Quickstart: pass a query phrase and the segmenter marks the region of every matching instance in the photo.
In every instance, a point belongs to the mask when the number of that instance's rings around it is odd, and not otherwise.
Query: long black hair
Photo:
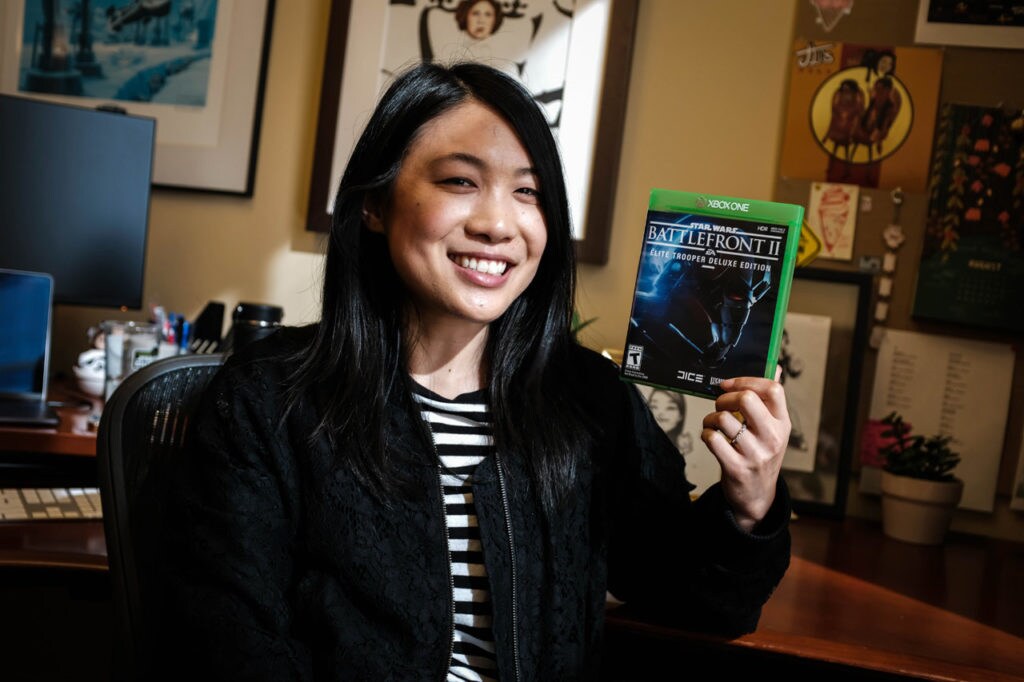
[[[326,435],[334,446],[341,444],[354,473],[385,502],[399,487],[399,473],[388,458],[387,405],[397,396],[405,400],[407,385],[404,320],[408,295],[392,264],[384,236],[366,228],[364,208],[386,207],[405,155],[424,124],[466,101],[477,101],[493,109],[508,122],[527,151],[538,179],[540,205],[547,228],[547,243],[532,283],[490,327],[486,358],[496,446],[500,452],[524,458],[547,509],[555,510],[575,478],[577,456],[585,439],[583,421],[568,395],[565,359],[573,342],[570,330],[575,290],[575,261],[566,193],[558,149],[545,118],[529,92],[511,77],[480,63],[460,63],[448,66],[424,62],[402,73],[385,92],[354,148],[336,195],[324,269],[321,320],[288,390],[290,406],[309,390],[317,395],[321,418],[318,434]]]

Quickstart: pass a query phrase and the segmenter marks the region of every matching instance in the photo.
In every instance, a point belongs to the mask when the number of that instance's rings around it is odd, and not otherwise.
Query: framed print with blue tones
[[[275,0],[5,0],[0,7],[0,92],[82,106],[113,109],[158,120],[153,185],[252,196],[264,81]]]

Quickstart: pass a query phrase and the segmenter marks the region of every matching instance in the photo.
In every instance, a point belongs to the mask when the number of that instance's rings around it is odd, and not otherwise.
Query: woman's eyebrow
[[[487,168],[488,163],[479,157],[465,152],[453,152],[438,157],[431,161],[429,165],[435,167],[447,162],[455,161],[469,164],[480,170]],[[514,171],[515,175],[529,175],[536,176],[537,174],[535,167],[521,167]]]

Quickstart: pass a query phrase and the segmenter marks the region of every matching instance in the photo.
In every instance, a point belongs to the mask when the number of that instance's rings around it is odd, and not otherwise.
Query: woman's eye
[[[523,187],[516,190],[517,193],[525,195],[535,199],[539,198],[540,194],[539,190],[529,187]]]
[[[453,177],[442,180],[440,184],[446,185],[450,185],[458,187],[472,187],[474,186],[472,182],[466,178],[462,177]]]

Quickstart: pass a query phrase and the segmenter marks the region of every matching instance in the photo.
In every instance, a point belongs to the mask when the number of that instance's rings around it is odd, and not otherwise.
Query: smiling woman
[[[324,270],[322,320],[305,328],[284,328],[233,353],[213,382],[195,424],[192,448],[175,463],[174,508],[163,565],[167,568],[166,660],[201,666],[213,676],[262,679],[597,679],[605,595],[670,612],[692,628],[730,634],[750,631],[789,562],[788,496],[776,476],[790,426],[780,385],[757,377],[725,380],[717,411],[705,417],[705,440],[723,463],[723,483],[691,501],[682,459],[634,387],[620,381],[614,364],[573,341],[575,261],[558,148],[542,111],[518,82],[487,65],[464,64],[421,64],[400,76],[386,91],[356,145],[338,189]]]
[[[474,339],[470,352],[481,358],[489,324],[499,318],[533,281],[548,238],[531,159],[509,124],[491,108],[471,99],[425,124],[412,143],[396,179],[391,199],[386,206],[367,208],[369,229],[386,236],[392,263],[410,295],[414,315],[410,317],[408,333],[417,340],[410,349],[409,366],[414,378],[422,378],[419,370],[433,368],[431,343],[453,334]],[[455,376],[456,368],[437,377],[449,386],[427,385],[448,397],[483,387],[484,378],[471,362],[468,376]],[[435,378],[422,375],[428,382]]]

